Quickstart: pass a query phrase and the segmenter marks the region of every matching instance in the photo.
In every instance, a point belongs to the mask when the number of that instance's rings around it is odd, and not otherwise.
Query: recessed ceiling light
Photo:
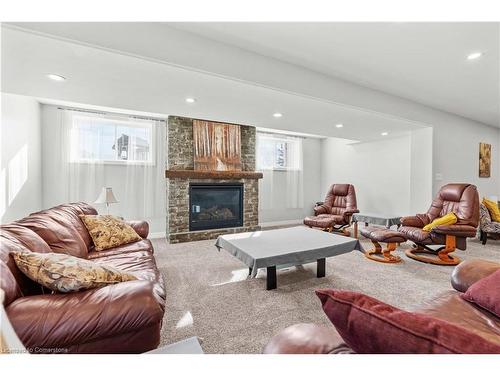
[[[274,113],[273,116],[276,118],[281,118],[283,115],[281,113],[277,112],[278,113]]]
[[[194,98],[189,97],[185,99],[186,102],[191,104],[196,102],[196,99]]]
[[[339,123],[340,124],[336,124],[335,127],[338,128],[342,128],[343,126],[343,124]]]
[[[470,53],[467,57],[468,60],[474,60],[479,58],[484,54],[481,52],[473,52],[475,53]]]
[[[386,132],[382,132],[381,134],[382,136],[386,136],[390,133]]]
[[[66,78],[62,76],[55,74],[47,74],[47,77],[55,81],[62,82],[66,80]]]

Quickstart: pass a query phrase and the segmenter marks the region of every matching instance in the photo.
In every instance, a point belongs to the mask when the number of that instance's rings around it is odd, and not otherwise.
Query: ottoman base
[[[452,266],[457,265],[461,262],[460,258],[454,255],[449,254],[456,249],[448,249],[446,248],[434,251],[426,249],[422,247],[417,245],[417,247],[413,249],[406,250],[405,254],[410,258],[421,262],[433,264],[438,265],[448,265]],[[428,254],[432,256],[419,255],[422,254]]]
[[[388,243],[386,249],[383,249],[381,245],[376,241],[372,240],[373,245],[374,243],[374,248],[365,252],[365,257],[372,260],[385,263],[398,263],[403,260],[398,256],[392,255],[391,252],[396,250],[398,243]]]

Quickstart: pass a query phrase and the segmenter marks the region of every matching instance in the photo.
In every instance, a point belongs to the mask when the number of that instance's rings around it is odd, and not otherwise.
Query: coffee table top
[[[363,212],[361,213],[357,213],[353,214],[352,219],[353,222],[366,222],[379,225],[383,225],[387,226],[398,225],[400,224],[401,215],[390,214],[382,213],[377,213]]]
[[[354,250],[363,250],[357,239],[325,232],[303,226],[288,228],[232,234],[219,236],[215,245],[218,249],[223,248],[252,269],[252,276],[256,275],[258,268],[280,265],[297,265],[312,262],[318,259],[339,255]]]

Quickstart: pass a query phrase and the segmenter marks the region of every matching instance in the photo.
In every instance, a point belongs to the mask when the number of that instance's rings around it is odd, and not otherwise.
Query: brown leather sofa
[[[441,187],[427,213],[401,218],[402,226],[398,229],[403,236],[417,245],[414,249],[407,250],[405,255],[419,261],[441,265],[455,265],[461,262],[459,258],[451,254],[456,248],[466,250],[466,237],[476,237],[477,228],[479,223],[479,197],[476,186],[471,184],[450,183]],[[458,219],[455,225],[441,225],[433,228],[430,232],[421,230],[425,226],[437,218],[443,216],[451,212],[455,213]],[[445,245],[436,249],[430,248],[429,245]],[[430,254],[438,256],[426,256],[420,254]]]
[[[141,237],[141,241],[99,252],[94,251],[92,241],[78,214],[97,214],[96,210],[85,203],[74,203],[62,205],[30,215],[23,219],[0,226],[0,286],[5,292],[4,307],[15,331],[25,346],[33,353],[140,353],[156,348],[160,341],[160,332],[164,313],[165,295],[163,280],[155,262],[152,243],[147,239],[149,228],[146,222],[138,221],[128,222]],[[53,252],[75,255],[124,270],[136,276],[138,280],[130,281],[90,290],[65,294],[53,293],[44,289],[19,271],[9,253],[18,250],[28,250],[42,253]]]
[[[349,184],[333,184],[328,191],[324,202],[319,202],[314,208],[314,216],[305,218],[303,222],[307,226],[321,229],[329,232],[336,231],[348,235],[345,228],[350,225],[350,219],[354,213],[358,213],[355,189],[353,185]]]
[[[454,289],[441,293],[431,300],[423,304],[417,311],[458,325],[490,341],[500,343],[500,318],[477,306],[462,299],[459,294],[466,291],[470,285],[500,269],[500,264],[479,259],[465,261],[455,268],[451,278],[451,283]],[[264,353],[271,354],[340,354],[355,353],[343,340],[332,325],[306,324],[297,324],[287,328],[272,338],[264,349]]]

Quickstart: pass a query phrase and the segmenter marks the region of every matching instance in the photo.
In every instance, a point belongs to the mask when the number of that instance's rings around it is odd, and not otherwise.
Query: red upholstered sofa
[[[462,328],[484,340],[500,347],[500,318],[475,304],[466,301],[459,295],[464,292],[474,283],[492,274],[500,269],[500,264],[482,260],[467,260],[456,267],[452,275],[451,283],[454,289],[443,293],[422,305],[416,312],[446,321]],[[303,324],[297,324],[287,328],[273,337],[264,349],[264,353],[275,354],[331,354],[354,353],[352,349],[346,344],[333,325]]]
[[[15,331],[24,345],[35,353],[55,352],[60,353],[140,353],[156,348],[159,344],[165,301],[164,284],[153,255],[153,246],[147,238],[149,228],[146,222],[139,221],[129,222],[143,240],[100,252],[94,251],[92,241],[80,218],[79,214],[97,214],[96,209],[84,203],[63,204],[31,215],[18,221],[0,226],[0,286],[5,292],[4,307]],[[134,275],[139,279],[90,290],[67,294],[51,293],[29,279],[19,271],[9,253],[18,250],[27,250],[43,253],[49,252],[66,253],[118,268]]]

